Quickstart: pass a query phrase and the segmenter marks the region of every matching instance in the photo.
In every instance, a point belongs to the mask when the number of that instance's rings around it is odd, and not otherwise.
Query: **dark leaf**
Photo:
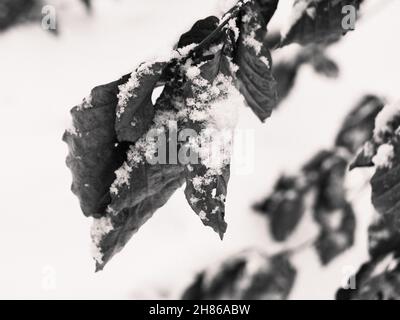
[[[178,48],[182,48],[189,45],[194,44],[198,44],[213,32],[217,28],[219,23],[219,19],[215,16],[211,16],[204,19],[197,21],[192,27],[189,31],[181,35],[180,39],[177,45]]]
[[[225,201],[227,193],[227,185],[229,181],[230,171],[229,166],[226,166],[223,170],[221,175],[217,175],[207,176],[208,169],[203,164],[196,164],[191,166],[185,170],[186,182],[185,195],[188,202],[192,208],[200,217],[204,225],[212,227],[214,231],[218,233],[221,239],[226,231],[227,225],[224,219],[225,213]],[[200,180],[199,185],[195,183]]]
[[[272,75],[272,60],[269,50],[263,45],[266,33],[266,25],[260,12],[260,8],[255,2],[250,2],[243,7],[243,14],[241,18],[240,29],[240,34],[237,51],[235,57],[235,61],[239,67],[237,74],[239,89],[245,98],[246,102],[252,109],[255,114],[263,121],[270,116],[271,112],[277,103],[277,92],[276,83]]]
[[[316,249],[320,258],[321,262],[325,265],[331,262],[335,258],[349,248],[354,244],[354,235],[356,222],[354,212],[350,204],[347,204],[342,207],[332,212],[320,210],[316,211],[321,229],[319,236],[315,244]]]
[[[286,255],[277,255],[270,257],[254,250],[242,253],[227,260],[218,268],[218,272],[216,274],[213,267],[210,272],[204,271],[198,275],[193,284],[188,287],[181,298],[191,300],[195,299],[204,300],[216,300],[227,299],[250,300],[282,300],[287,298],[293,286],[296,276],[296,270],[291,264]]]
[[[181,167],[167,165],[153,166],[145,164],[137,170],[146,171],[141,180],[139,175],[134,176],[132,183],[137,182],[137,184],[131,185],[130,193],[126,193],[122,194],[122,198],[115,199],[111,205],[112,210],[109,216],[111,220],[112,230],[106,234],[97,242],[99,253],[96,257],[96,271],[102,270],[107,262],[117,253],[123,248],[130,239],[147,220],[151,218],[155,211],[166,203],[175,191],[183,184],[184,180]]]
[[[109,187],[115,178],[114,171],[121,165],[124,159],[127,146],[118,142],[114,127],[115,119],[115,112],[118,100],[117,98],[118,86],[126,82],[127,78],[122,78],[121,80],[97,87],[92,90],[90,97],[79,106],[72,109],[73,127],[65,132],[63,139],[69,145],[69,154],[67,158],[67,166],[71,169],[73,176],[72,190],[79,198],[82,210],[86,216],[101,216],[105,214],[105,210],[110,201]]]

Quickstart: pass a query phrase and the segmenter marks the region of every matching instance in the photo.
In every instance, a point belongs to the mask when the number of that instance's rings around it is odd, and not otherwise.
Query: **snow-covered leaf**
[[[239,68],[237,73],[239,89],[245,98],[247,103],[252,109],[255,114],[263,121],[269,117],[277,102],[277,93],[276,82],[272,75],[272,62],[271,55],[268,49],[264,44],[266,32],[266,26],[258,4],[254,2],[249,2],[243,7],[243,11],[240,22],[240,34],[235,57],[235,61]]]
[[[201,67],[191,66],[187,72],[190,79],[185,86],[186,108],[187,115],[182,126],[186,129],[194,130],[197,134],[196,138],[190,138],[186,145],[198,158],[199,162],[187,165],[185,171],[186,183],[185,194],[188,202],[192,208],[200,217],[204,225],[209,226],[223,238],[227,225],[224,219],[225,213],[225,202],[230,174],[230,160],[235,119],[229,120],[236,112],[234,104],[227,100],[233,87],[228,55],[231,54],[229,43],[225,43],[223,48],[215,53],[213,58],[201,65]],[[196,72],[191,71],[194,67]]]
[[[98,239],[92,235],[95,248],[94,256],[96,260],[96,270],[102,270],[107,262],[117,253],[123,248],[130,239],[147,220],[151,218],[156,210],[164,205],[178,188],[183,184],[184,180],[181,167],[170,165],[156,165],[141,164],[132,174],[132,180],[129,188],[120,196],[115,196],[109,208],[108,218],[110,219],[112,226],[109,231],[101,235]]]
[[[250,250],[234,256],[223,262],[220,266],[211,268],[200,273],[193,282],[185,291],[181,298],[191,300],[218,300],[227,299],[250,300],[281,300],[287,298],[293,286],[296,276],[296,270],[289,261],[287,256],[283,254],[272,256],[268,256],[256,250]]]
[[[282,39],[281,46],[287,45],[295,42],[304,45],[311,43],[327,43],[337,41],[342,35],[346,34],[349,30],[344,29],[342,25],[342,21],[345,16],[342,11],[343,6],[351,5],[358,11],[362,0],[296,0],[292,10],[292,15],[288,23],[282,31]]]

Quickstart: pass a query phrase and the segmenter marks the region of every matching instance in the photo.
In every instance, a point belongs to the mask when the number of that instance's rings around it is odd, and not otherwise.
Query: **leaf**
[[[270,115],[277,102],[277,92],[276,83],[272,75],[271,66],[272,68],[272,59],[269,51],[263,44],[266,33],[266,26],[260,11],[260,7],[254,2],[249,2],[242,8],[243,12],[240,25],[240,35],[235,56],[235,61],[239,68],[237,73],[238,83],[238,88],[245,98],[246,102],[261,121],[265,121]]]
[[[120,90],[118,94],[119,99],[116,111],[116,120],[115,127],[119,141],[136,142],[149,128],[154,116],[154,107],[151,98],[154,90],[167,64],[166,62],[156,62],[154,63],[145,63],[140,65],[131,75],[128,81],[119,87]]]
[[[394,150],[393,153],[393,158],[388,165],[377,166],[376,171],[371,180],[372,192],[372,202],[376,210],[383,216],[393,215],[397,224],[400,218],[400,146],[400,142],[395,137],[395,141],[392,141]]]
[[[185,170],[186,183],[185,194],[187,200],[191,207],[200,217],[204,225],[212,227],[214,231],[218,233],[221,239],[226,231],[227,225],[224,219],[225,213],[225,201],[227,193],[227,188],[230,172],[229,166],[223,167],[223,173],[220,175],[207,176],[208,169],[203,165],[199,164],[197,165],[191,165],[190,168]]]
[[[342,253],[353,245],[354,241],[355,223],[355,215],[351,205],[346,199],[346,191],[344,185],[344,178],[347,168],[347,160],[333,153],[322,162],[320,176],[318,180],[316,200],[314,206],[314,218],[321,228],[318,238],[316,241],[315,246],[322,263],[325,265],[332,261],[335,257]]]
[[[110,200],[109,188],[115,177],[114,171],[123,163],[127,146],[118,142],[114,127],[115,119],[115,111],[118,101],[117,96],[118,90],[118,86],[126,82],[126,77],[119,80],[102,86],[99,86],[93,89],[89,98],[80,105],[72,109],[73,127],[64,133],[63,140],[69,145],[69,154],[67,158],[67,166],[71,169],[73,176],[72,190],[79,198],[82,210],[85,215],[98,217],[103,215]]]
[[[390,215],[382,216],[378,215],[374,221],[369,227],[368,231],[369,243],[369,252],[371,257],[375,258],[386,254],[396,250],[396,249],[400,248],[400,234],[399,230],[398,222],[395,221],[395,215]]]
[[[296,177],[281,176],[277,182],[271,195],[261,204],[257,205],[255,209],[266,214],[269,219],[269,227],[274,240],[279,241],[285,241],[293,232],[304,215],[305,207],[305,199],[306,189],[299,183],[299,179]]]
[[[359,101],[355,107],[346,118],[335,141],[335,146],[343,147],[350,151],[353,154],[357,152],[363,145],[373,137],[373,131],[376,117],[382,109],[384,105],[383,99],[373,95],[366,95]],[[361,153],[364,154],[365,151]]]
[[[296,276],[296,270],[291,264],[286,255],[282,254],[269,257],[255,250],[250,250],[232,257],[224,262],[218,268],[216,273],[213,267],[210,271],[202,271],[196,278],[193,284],[188,287],[183,294],[182,299],[193,300],[218,300],[225,299],[248,300],[281,300],[287,298],[293,286]]]
[[[199,159],[199,163],[192,163],[185,167],[186,186],[185,195],[188,202],[191,207],[201,219],[204,225],[212,227],[214,231],[218,233],[221,239],[226,231],[227,225],[224,219],[225,213],[225,202],[230,174],[230,142],[233,138],[233,131],[229,128],[230,141],[223,141],[226,128],[222,128],[214,124],[218,122],[212,115],[219,110],[212,109],[220,107],[218,103],[227,99],[229,86],[232,86],[230,77],[231,73],[227,56],[231,53],[229,42],[224,44],[223,49],[215,53],[212,59],[206,62],[198,69],[200,74],[188,82],[184,90],[186,99],[188,116],[183,125],[185,129],[190,129],[197,133],[197,137],[192,139],[186,144],[191,151],[196,154]],[[201,115],[200,120],[190,115]]]
[[[378,257],[364,264],[355,276],[356,289],[340,289],[337,293],[336,298],[339,300],[400,300],[400,272],[399,257],[397,253],[391,251],[391,253]]]
[[[177,45],[178,48],[182,48],[192,44],[199,44],[217,28],[219,23],[219,19],[214,16],[210,16],[204,19],[199,20],[195,23],[189,31],[181,35]]]
[[[355,215],[351,205],[349,203],[332,212],[320,210],[316,212],[321,228],[318,238],[315,243],[315,246],[318,254],[323,265],[330,263],[335,258],[349,248],[354,244],[354,235],[356,222],[355,219]]]
[[[332,1],[322,0],[296,0],[294,4],[292,16],[289,24],[282,33],[282,38],[281,47],[293,43],[297,43],[304,45],[311,43],[328,43],[337,41],[341,36],[347,33],[347,30],[342,27],[342,21],[345,16],[342,12],[342,8],[347,5],[351,5],[357,10],[358,10],[362,1],[358,0],[336,0]]]
[[[130,239],[146,221],[152,217],[155,211],[164,205],[172,195],[183,183],[182,169],[177,166],[162,165],[158,166],[151,166],[146,164],[139,168],[146,172],[140,181],[137,174],[132,182],[138,181],[138,185],[132,185],[130,194],[124,193],[122,197],[123,201],[120,201],[121,198],[115,199],[111,205],[111,213],[109,216],[112,222],[112,230],[104,235],[98,243],[98,249],[100,254],[96,260],[96,271],[102,270],[108,261],[125,246]],[[112,212],[118,212],[114,215]]]

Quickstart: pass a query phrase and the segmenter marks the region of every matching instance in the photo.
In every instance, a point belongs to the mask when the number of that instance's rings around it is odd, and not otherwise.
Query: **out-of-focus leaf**
[[[269,117],[277,102],[277,93],[276,82],[272,75],[272,60],[269,50],[263,44],[266,32],[266,26],[260,11],[259,5],[254,2],[249,2],[243,8],[243,14],[241,18],[240,29],[240,33],[237,51],[235,57],[235,61],[239,67],[237,74],[239,89],[245,98],[247,103],[252,109],[255,114],[263,121]]]
[[[342,12],[342,7],[349,5],[353,6],[357,10],[358,10],[362,1],[358,0],[296,0],[294,4],[292,16],[290,23],[283,33],[281,46],[284,46],[294,42],[304,45],[311,43],[327,43],[337,41],[342,35],[346,34],[349,30],[344,29],[342,25],[342,21],[345,16]]]
[[[378,215],[375,220],[370,226],[368,230],[369,242],[369,251],[370,255],[374,258],[381,256],[396,250],[400,248],[400,229],[394,215],[390,215],[382,216]]]
[[[340,289],[337,293],[336,298],[339,300],[400,300],[400,271],[399,258],[398,254],[392,252],[385,255],[377,257],[371,261],[364,264],[355,276],[356,289]]]
[[[194,282],[185,291],[182,298],[190,300],[198,299],[203,300],[219,300],[223,299],[254,300],[281,300],[287,298],[293,286],[296,276],[296,271],[288,259],[287,255],[282,254],[269,257],[262,253],[253,250],[242,253],[227,260],[215,270],[214,268],[201,272],[196,278]]]
[[[335,145],[341,147],[345,148],[354,154],[361,148],[366,141],[372,139],[375,122],[375,118],[382,109],[384,105],[383,99],[373,95],[367,95],[360,100],[360,101],[353,110],[346,118],[339,133],[336,138]]]
[[[355,222],[355,215],[351,205],[346,199],[346,191],[344,185],[344,179],[347,168],[348,160],[334,153],[320,163],[320,175],[318,180],[316,200],[314,206],[314,217],[316,221],[320,226],[320,233],[315,245],[317,251],[322,263],[327,264],[337,256],[352,246],[354,242]]]
[[[127,146],[118,142],[116,133],[114,128],[115,118],[115,112],[118,101],[117,97],[118,91],[118,86],[126,82],[126,77],[119,80],[93,89],[90,96],[80,105],[72,109],[71,113],[73,120],[72,128],[68,129],[64,134],[63,139],[69,146],[69,154],[67,158],[67,166],[71,169],[73,176],[72,190],[79,198],[82,210],[86,216],[100,216],[104,214],[106,208],[110,201],[109,187],[116,177],[114,171],[121,165],[124,159]]]
[[[339,74],[339,69],[335,61],[326,55],[325,51],[326,47],[320,45],[312,44],[302,48],[298,51],[290,58],[286,58],[274,64],[272,69],[274,78],[276,79],[277,85],[279,103],[283,101],[290,93],[294,86],[297,75],[301,67],[305,65],[311,65],[316,72],[327,77],[334,78]]]
[[[31,19],[35,17],[34,16],[33,12],[37,5],[37,1],[33,0],[0,0],[0,31],[4,31],[9,27],[17,23],[23,22]]]
[[[277,241],[285,241],[293,232],[303,216],[305,209],[305,195],[306,191],[303,186],[300,185],[297,177],[282,176],[275,185],[273,193],[262,203],[256,206],[256,210],[265,213],[269,219],[269,225],[272,236]]]
[[[352,207],[350,204],[346,204],[332,212],[326,211],[316,211],[316,216],[318,216],[318,221],[321,226],[321,230],[318,238],[315,244],[316,249],[322,263],[325,265],[331,262],[335,258],[353,245],[354,241],[355,225],[356,227],[355,215]]]

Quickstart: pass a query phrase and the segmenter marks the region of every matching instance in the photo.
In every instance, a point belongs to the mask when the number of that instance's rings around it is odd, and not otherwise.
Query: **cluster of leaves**
[[[244,97],[247,104],[262,121],[269,117],[278,102],[278,90],[273,74],[273,69],[267,38],[267,26],[277,7],[279,0],[241,0],[220,19],[213,16],[196,22],[191,29],[181,37],[170,59],[143,63],[131,74],[111,83],[93,89],[90,96],[80,105],[72,109],[73,127],[64,133],[64,140],[68,143],[70,151],[66,162],[73,174],[72,190],[78,196],[84,214],[95,218],[92,234],[97,250],[96,254],[97,270],[102,269],[115,253],[122,249],[129,239],[182,184],[186,183],[185,195],[191,207],[199,216],[204,224],[211,227],[222,237],[226,229],[224,202],[226,197],[229,178],[229,159],[217,170],[212,170],[203,162],[190,166],[177,162],[173,164],[151,164],[142,158],[151,153],[145,139],[146,132],[154,128],[170,135],[165,122],[171,119],[178,120],[178,132],[183,128],[189,128],[202,133],[208,124],[206,120],[190,116],[193,111],[207,113],[215,101],[228,98],[229,90],[225,90],[226,83],[234,85]],[[324,38],[335,38],[344,32],[341,26],[342,13],[339,9],[344,5],[362,2],[353,0],[333,1],[332,5],[324,6],[320,0],[296,0],[296,17],[282,41],[281,46],[296,42],[303,44],[321,43]],[[319,57],[314,65],[317,70],[335,69],[316,46],[310,55]],[[329,170],[314,183],[334,185],[336,181]],[[189,143],[179,143],[172,148],[197,152]],[[154,89],[163,86],[162,93],[154,104],[151,99]],[[320,161],[308,172],[319,171],[324,161]],[[298,58],[298,64],[311,60],[303,55]],[[309,9],[315,9],[315,14],[310,20]],[[321,205],[319,211],[332,210]],[[326,186],[327,193],[336,186]],[[327,157],[341,158],[335,154]],[[321,24],[321,16],[327,23]],[[168,151],[172,142],[168,140]]]
[[[318,153],[303,167],[298,175],[280,177],[272,192],[265,201],[255,207],[256,209],[268,217],[271,234],[276,241],[284,241],[288,239],[300,222],[305,212],[309,211],[320,228],[319,237],[313,242],[322,263],[327,264],[353,244],[355,227],[355,215],[351,204],[348,200],[347,193],[344,183],[348,166],[358,149],[371,138],[374,125],[374,119],[383,107],[382,100],[374,96],[365,96],[346,118],[331,150],[324,150]]]
[[[374,167],[374,174],[371,179],[372,203],[376,210],[376,217],[368,229],[370,261],[366,262],[359,270],[356,276],[357,289],[349,290],[338,290],[337,299],[400,299],[400,286],[399,282],[400,272],[398,265],[400,250],[400,213],[399,206],[400,198],[399,187],[400,177],[399,172],[400,165],[399,144],[400,124],[400,103],[388,105],[376,116],[373,135],[364,145],[352,164],[352,168],[369,167]]]
[[[220,265],[215,268],[201,272],[196,277],[194,281],[186,290],[182,295],[182,299],[193,300],[220,300],[224,299],[276,300],[282,300],[287,298],[293,286],[296,275],[296,270],[291,264],[286,254],[281,254],[273,256],[268,256],[256,250],[249,250],[238,254],[226,260]]]

